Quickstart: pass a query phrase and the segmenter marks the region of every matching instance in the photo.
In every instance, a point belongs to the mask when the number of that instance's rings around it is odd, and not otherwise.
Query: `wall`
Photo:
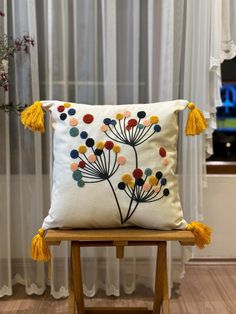
[[[204,192],[204,201],[205,223],[210,225],[213,229],[212,244],[203,250],[194,249],[194,257],[199,258],[199,257],[214,258],[236,258],[236,175],[207,175],[207,181],[208,185]]]

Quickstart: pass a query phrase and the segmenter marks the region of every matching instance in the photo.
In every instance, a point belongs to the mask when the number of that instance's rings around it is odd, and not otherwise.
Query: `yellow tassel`
[[[204,131],[207,127],[206,121],[202,112],[191,102],[188,105],[189,110],[187,122],[185,130],[185,134],[188,135],[197,135]]]
[[[38,234],[32,239],[31,244],[31,256],[34,260],[41,261],[49,261],[51,257],[50,251],[44,239],[44,231],[41,227],[38,231]]]
[[[44,124],[44,112],[42,108],[42,104],[40,101],[36,101],[35,103],[25,109],[21,114],[21,121],[25,127],[29,128],[30,130],[35,131],[43,132],[45,131]]]
[[[189,224],[188,223],[186,229],[193,232],[194,236],[195,236],[196,244],[200,249],[204,248],[204,246],[210,244],[211,240],[211,235],[212,231],[211,228],[204,224],[199,222],[194,221]]]

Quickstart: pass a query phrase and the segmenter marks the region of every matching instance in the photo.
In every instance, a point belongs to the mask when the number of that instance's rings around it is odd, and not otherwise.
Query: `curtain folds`
[[[110,104],[154,102],[180,98],[188,99],[196,103],[203,111],[209,122],[209,129],[206,135],[202,135],[197,138],[186,138],[183,133],[186,115],[180,116],[180,128],[178,168],[182,203],[187,220],[198,219],[203,221],[202,194],[206,155],[211,154],[211,144],[212,132],[216,126],[215,119],[216,106],[220,105],[219,87],[221,83],[220,65],[223,60],[235,56],[235,3],[231,0],[180,0],[176,1],[172,0],[65,0],[0,0],[0,9],[6,14],[0,21],[0,33],[7,33],[14,38],[28,34],[35,38],[36,46],[31,49],[30,54],[19,54],[11,61],[9,69],[11,80],[8,94],[1,94],[1,101],[29,104],[38,99],[53,99],[92,104]],[[17,116],[0,112],[0,200],[0,296],[11,295],[14,282],[24,284],[27,293],[43,294],[48,283],[46,265],[32,261],[29,256],[29,245],[32,237],[41,225],[50,205],[50,192],[52,173],[52,131],[49,125],[50,118],[46,117],[47,131],[44,135],[35,134],[23,129]],[[156,250],[152,248],[130,248],[126,250],[125,258],[121,261],[116,259],[114,248],[84,248],[82,252],[83,262],[84,292],[88,296],[93,297],[99,289],[104,289],[107,295],[119,295],[122,288],[125,293],[132,293],[140,283],[153,290]],[[51,294],[56,298],[68,296],[69,245],[64,243],[59,247],[54,247],[52,251],[51,276]],[[175,280],[175,270],[171,262],[173,258],[180,257],[179,249],[169,246],[169,281]]]

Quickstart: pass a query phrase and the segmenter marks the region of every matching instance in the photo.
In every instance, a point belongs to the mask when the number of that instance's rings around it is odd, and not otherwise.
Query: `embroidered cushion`
[[[174,229],[185,229],[187,224],[183,217],[180,201],[176,173],[178,126],[177,113],[188,105],[186,99],[148,104],[126,105],[113,105],[95,106],[55,101],[43,101],[43,108],[51,111],[52,124],[54,131],[54,138],[53,149],[54,153],[53,182],[51,202],[51,207],[48,214],[43,223],[43,229],[54,228],[110,228],[136,226],[147,228],[167,230]]]

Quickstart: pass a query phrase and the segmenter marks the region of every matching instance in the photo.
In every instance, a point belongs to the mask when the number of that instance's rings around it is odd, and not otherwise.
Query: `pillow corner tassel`
[[[189,102],[187,106],[189,110],[186,127],[185,129],[185,133],[187,136],[191,136],[198,135],[204,131],[207,127],[207,124],[204,116],[201,110],[196,107],[194,103],[190,102]]]
[[[30,247],[31,255],[32,259],[33,259],[37,261],[43,261],[45,262],[50,261],[51,257],[50,251],[47,244],[46,243],[44,237],[44,229],[41,228],[38,230],[38,234],[34,236],[31,242],[31,249]]]
[[[202,223],[195,221],[194,221],[186,225],[186,230],[191,231],[193,232],[196,242],[197,247],[201,249],[202,249],[206,246],[204,245],[208,245],[211,243],[211,239],[212,229],[208,226]]]
[[[39,101],[35,101],[32,105],[23,110],[20,117],[22,123],[25,127],[31,129],[29,130],[43,132],[45,131],[44,122],[44,111],[42,107],[43,103]]]

